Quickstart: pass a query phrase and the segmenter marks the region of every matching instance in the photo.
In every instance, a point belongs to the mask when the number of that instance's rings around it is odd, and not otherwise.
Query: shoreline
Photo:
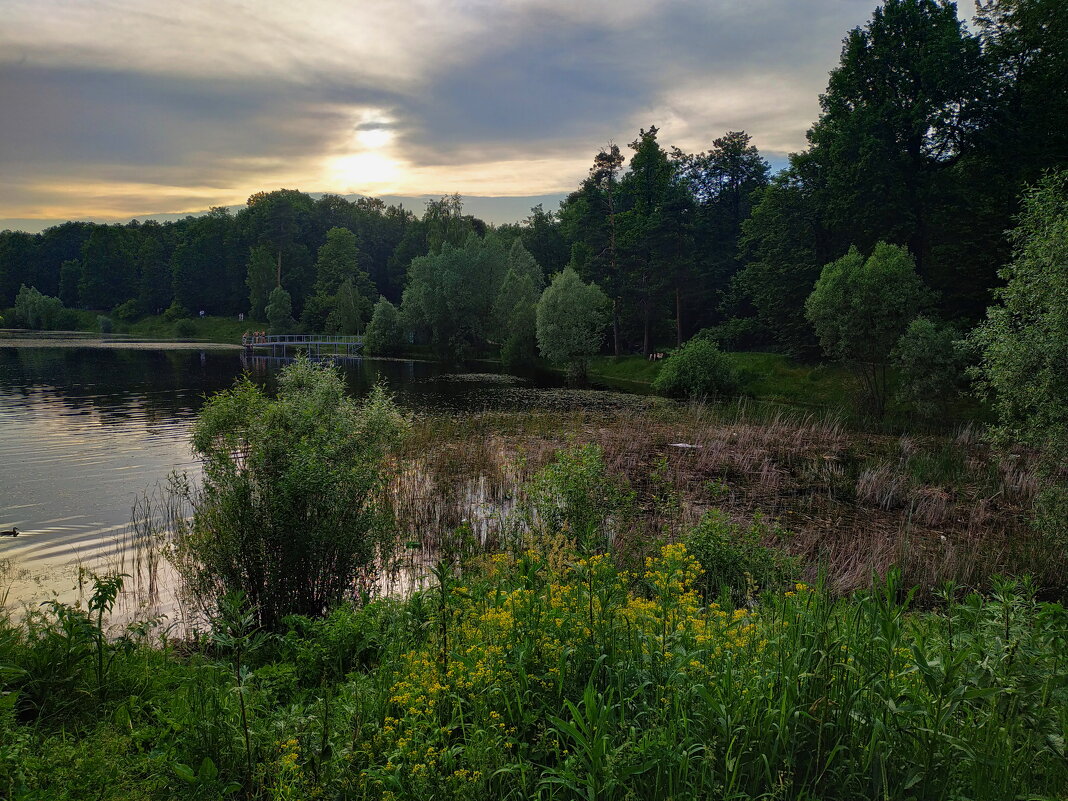
[[[17,329],[0,329],[0,347],[21,348],[83,348],[106,349],[173,350],[241,350],[241,345],[210,340],[186,340],[157,338],[118,334],[103,335],[72,331],[52,332],[27,332]]]

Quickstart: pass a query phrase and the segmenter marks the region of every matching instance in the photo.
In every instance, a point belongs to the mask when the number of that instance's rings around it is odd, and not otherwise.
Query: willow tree
[[[589,359],[598,352],[604,340],[605,328],[610,318],[611,302],[596,284],[584,283],[573,268],[569,267],[556,275],[539,300],[536,312],[536,326],[538,346],[543,357],[554,363],[566,365],[572,376],[580,378],[585,376]]]
[[[1011,237],[1015,251],[1014,260],[999,273],[1006,285],[995,293],[999,304],[989,309],[986,320],[977,328],[973,338],[982,359],[976,374],[981,388],[994,405],[999,421],[993,432],[1001,444],[1020,443],[1036,448],[1047,485],[1039,500],[1039,520],[1056,536],[1062,549],[1068,546],[1068,422],[1068,227],[1068,171],[1051,174],[1025,196],[1023,214]]]
[[[193,428],[193,448],[204,464],[203,488],[192,495],[194,514],[190,525],[180,530],[177,545],[180,566],[195,591],[209,603],[241,591],[254,608],[261,627],[275,629],[287,614],[319,616],[352,595],[359,572],[370,566],[385,535],[387,516],[381,504],[387,452],[404,430],[404,422],[384,390],[377,388],[361,403],[347,396],[343,379],[335,370],[318,367],[303,359],[282,369],[276,399],[244,376],[233,388],[209,399]]]
[[[884,414],[888,392],[888,367],[892,350],[916,315],[933,301],[933,295],[918,276],[913,259],[905,248],[880,242],[867,259],[854,247],[843,257],[825,266],[806,303],[806,316],[813,326],[826,354],[852,368],[862,380],[872,412],[879,418]]]

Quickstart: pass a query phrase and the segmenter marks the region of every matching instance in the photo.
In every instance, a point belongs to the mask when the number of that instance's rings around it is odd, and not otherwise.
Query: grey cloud
[[[64,161],[76,164],[111,163],[145,166],[189,166],[234,155],[267,153],[278,156],[296,156],[321,147],[338,130],[349,124],[346,116],[325,106],[311,91],[271,81],[218,81],[143,74],[8,66],[0,75],[0,105],[18,111],[0,116],[0,158],[4,163]],[[380,99],[382,93],[369,89],[359,92],[349,89],[349,98]]]
[[[0,170],[6,188],[2,209],[16,219],[50,206],[46,184],[64,181],[139,184],[146,188],[96,196],[139,203],[135,210],[196,207],[197,190],[248,184],[282,171],[319,180],[311,165],[343,150],[357,132],[388,129],[397,135],[392,154],[415,168],[436,168],[462,182],[466,167],[484,163],[543,159],[582,164],[605,142],[629,143],[640,126],[661,125],[663,142],[698,151],[728,129],[746,128],[778,165],[790,149],[801,149],[845,32],[867,19],[876,0],[735,1],[719,0],[540,0],[441,5],[416,0],[360,6],[318,0],[307,14],[283,6],[240,7],[256,21],[244,27],[234,8],[190,1],[185,18],[161,6],[132,14],[124,1],[79,4],[75,21],[57,22],[50,38],[48,20],[25,1],[14,3],[29,29],[8,28],[0,42],[19,46],[0,63]],[[106,31],[106,59],[83,27],[95,15],[114,21],[129,16],[136,34],[163,43],[165,59],[140,40],[124,45],[113,26]],[[219,13],[226,68],[213,73],[210,36],[215,13]],[[384,20],[370,40],[356,36],[364,18]],[[583,178],[582,168],[557,178],[563,192]],[[169,190],[164,200],[151,201],[151,184]],[[383,109],[381,118],[359,116],[370,107]],[[250,68],[235,74],[244,53]]]

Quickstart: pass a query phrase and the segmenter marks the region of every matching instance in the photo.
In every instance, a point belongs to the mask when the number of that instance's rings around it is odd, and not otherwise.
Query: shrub
[[[143,314],[141,303],[136,298],[132,298],[112,309],[112,316],[123,322],[130,322],[140,318]]]
[[[604,463],[602,450],[596,445],[588,444],[558,451],[551,462],[536,474],[524,489],[523,509],[528,527],[549,535],[564,533],[586,551],[602,551],[608,548],[634,498],[620,480],[608,473]]]
[[[197,331],[196,327],[193,321],[189,319],[180,319],[175,323],[174,330],[176,335],[180,337],[191,337],[196,335]]]
[[[203,409],[193,431],[193,448],[204,461],[203,489],[193,496],[193,523],[179,533],[178,562],[194,593],[215,601],[231,592],[242,592],[255,607],[259,625],[274,629],[287,614],[319,616],[350,594],[358,572],[370,565],[385,529],[386,515],[381,498],[386,453],[403,429],[403,421],[385,391],[378,386],[361,405],[346,396],[344,382],[337,372],[301,359],[281,371],[277,399],[271,399],[245,376],[230,390],[212,397]]]
[[[956,342],[958,336],[952,328],[922,316],[913,320],[894,348],[891,355],[898,372],[899,382],[896,394],[897,400],[911,407],[918,416],[927,420],[933,420],[945,414],[947,406],[959,393],[962,380],[963,358]]]
[[[698,559],[704,571],[697,583],[699,589],[708,601],[726,594],[735,605],[740,605],[759,591],[778,589],[794,580],[800,571],[800,562],[778,547],[769,547],[763,543],[772,536],[782,536],[782,532],[769,524],[758,514],[748,527],[731,521],[725,512],[714,510],[705,514],[684,540],[688,550]]]
[[[165,321],[170,322],[178,320],[191,318],[191,314],[178,300],[174,300],[168,308],[164,312],[162,316]]]
[[[979,389],[991,403],[999,421],[993,432],[1001,446],[1018,443],[1034,448],[1039,455],[1039,466],[1045,480],[1036,509],[1040,526],[1055,541],[1062,557],[1068,552],[1068,406],[1068,262],[1068,169],[1051,173],[1025,194],[1018,226],[1009,236],[1014,246],[1014,260],[998,273],[1006,285],[994,291],[998,303],[987,310],[987,317],[975,330],[972,340],[979,353],[979,364],[974,373]]]
[[[48,330],[57,328],[63,318],[63,303],[57,298],[44,295],[35,288],[22,285],[16,297],[14,309],[14,325],[36,330]]]
[[[395,353],[400,349],[403,332],[400,326],[398,309],[385,297],[380,297],[374,307],[373,313],[365,334],[364,347],[367,353],[371,355],[385,355]]]
[[[736,392],[738,387],[737,377],[726,356],[710,341],[703,339],[692,339],[668,357],[653,383],[653,390],[662,395],[681,398],[711,398]]]
[[[113,332],[114,326],[112,319],[103,315],[99,315],[97,318],[97,325],[101,334],[109,334]]]

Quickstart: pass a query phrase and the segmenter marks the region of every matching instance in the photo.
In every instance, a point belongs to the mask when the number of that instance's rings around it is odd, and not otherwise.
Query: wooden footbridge
[[[363,345],[364,339],[362,335],[349,336],[325,334],[303,335],[267,335],[251,334],[242,337],[242,344],[247,353],[263,355],[265,351],[269,351],[271,356],[285,358],[290,355],[289,351],[302,351],[312,358],[353,358],[359,355]]]

